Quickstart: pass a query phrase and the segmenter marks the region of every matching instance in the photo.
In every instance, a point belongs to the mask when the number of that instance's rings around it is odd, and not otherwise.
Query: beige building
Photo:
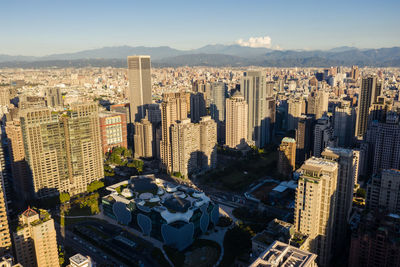
[[[298,122],[300,117],[301,117],[302,113],[303,100],[299,98],[290,98],[288,101],[288,130],[295,130],[297,127]]]
[[[153,157],[153,132],[152,123],[148,120],[145,118],[139,122],[135,122],[134,125],[134,152],[135,158],[141,158],[139,157],[149,158]]]
[[[247,137],[248,131],[248,105],[244,98],[239,91],[236,91],[231,98],[227,99],[226,100],[226,144],[228,147],[235,148],[242,144],[246,144]]]
[[[55,87],[53,88],[47,88],[45,92],[46,102],[47,106],[56,109],[62,109],[63,107],[63,100],[60,88],[59,87]]]
[[[6,180],[5,159],[2,147],[1,146],[1,136],[0,139],[0,257],[11,252],[11,240],[9,228],[8,217],[8,207],[6,193]],[[0,133],[1,135],[1,130]]]
[[[56,233],[54,225],[54,221],[46,211],[41,211],[39,215],[35,210],[29,208],[19,216],[19,225],[16,232],[13,235],[14,244],[17,260],[25,267],[52,267],[59,266],[58,249],[56,237]]]
[[[172,172],[179,172],[186,177],[191,173],[216,167],[217,159],[216,151],[217,135],[217,123],[209,116],[201,117],[200,124],[191,123],[189,118],[179,121],[178,121],[171,125],[171,137],[172,151],[171,155],[172,161]]]
[[[94,267],[95,265],[95,264],[92,259],[88,256],[86,256],[86,257],[78,253],[73,256],[69,258],[70,264],[68,267]]]
[[[160,154],[162,163],[164,168],[171,172],[172,170],[171,145],[170,126],[177,121],[186,119],[190,110],[190,106],[187,102],[187,93],[181,92],[179,93],[169,93],[163,94],[163,101],[161,104],[161,124],[162,129],[160,145]]]
[[[282,139],[282,140],[278,150],[279,151],[278,156],[278,172],[286,177],[290,177],[290,176],[295,169],[296,146],[296,141],[292,138],[286,137]]]
[[[142,56],[128,56],[127,60],[128,70],[128,74],[129,86],[127,94],[130,104],[130,110],[131,122],[138,121],[145,117],[146,113],[146,105],[151,104],[152,102],[152,95],[151,72],[151,67],[150,56],[140,55]]]
[[[13,257],[9,255],[6,255],[0,258],[0,267],[23,267],[22,265],[18,263],[14,264],[15,261],[14,261]]]
[[[86,191],[87,185],[94,181],[104,177],[102,147],[101,148],[98,106],[94,103],[71,105],[71,109],[63,113],[57,112],[53,112],[49,109],[32,109],[24,110],[21,115],[21,122],[25,153],[26,160],[31,170],[31,176],[35,197],[42,198],[59,194],[61,192],[67,192],[73,195]]]
[[[257,258],[249,267],[259,267],[263,266],[270,267],[291,267],[295,266],[308,267],[317,267],[316,259],[317,255],[300,249],[279,241],[275,241],[272,245]]]
[[[305,161],[305,162],[298,171],[299,175],[298,185],[295,202],[296,202],[294,218],[296,231],[308,235],[310,239],[310,251],[318,255],[318,266],[328,266],[333,248],[333,240],[335,217],[335,195],[338,172],[338,164],[332,161],[313,157]]]
[[[10,91],[8,87],[3,87],[1,88],[0,89],[0,106],[9,106],[10,104]]]

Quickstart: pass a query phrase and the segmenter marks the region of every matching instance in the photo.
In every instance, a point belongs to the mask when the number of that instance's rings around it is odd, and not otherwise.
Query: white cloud
[[[254,48],[259,47],[267,48],[271,48],[272,46],[271,38],[268,36],[266,36],[262,37],[251,37],[247,40],[240,39],[235,42],[241,46],[254,47]]]

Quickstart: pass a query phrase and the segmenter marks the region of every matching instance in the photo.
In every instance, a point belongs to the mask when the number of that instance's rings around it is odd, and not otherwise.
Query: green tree
[[[59,195],[59,197],[60,203],[64,203],[70,201],[70,197],[69,193],[63,192]]]
[[[244,253],[248,253],[251,249],[251,238],[252,234],[247,227],[241,227],[240,225],[236,225],[227,231],[225,235],[223,243],[225,252],[224,257],[221,263],[221,266],[231,266],[233,263],[236,257],[241,255]]]
[[[365,198],[366,197],[366,193],[365,189],[361,188],[359,188],[358,190],[357,188],[356,195],[359,197]]]
[[[88,185],[87,188],[87,192],[91,193],[92,192],[97,191],[99,189],[104,187],[104,182],[100,181],[94,181]]]

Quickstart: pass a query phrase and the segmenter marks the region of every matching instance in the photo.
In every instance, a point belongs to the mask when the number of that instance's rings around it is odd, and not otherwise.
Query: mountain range
[[[81,51],[73,53],[55,54],[41,57],[0,55],[0,67],[14,67],[31,68],[54,67],[79,67],[92,66],[103,67],[107,66],[118,67],[126,67],[126,57],[130,55],[150,55],[152,59],[152,65],[156,67],[199,66],[250,66],[283,67],[326,67],[342,65],[347,66],[355,65],[362,66],[389,67],[400,67],[400,47],[373,49],[361,49],[346,46],[334,48],[329,50],[314,50],[310,51],[302,50],[274,50],[266,48],[258,48],[246,47],[238,45],[218,45],[208,45],[197,49],[187,50],[178,50],[167,46],[153,47],[140,46],[136,47],[127,46],[109,47]]]

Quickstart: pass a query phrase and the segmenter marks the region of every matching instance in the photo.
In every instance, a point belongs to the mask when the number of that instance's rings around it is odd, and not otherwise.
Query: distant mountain
[[[245,47],[237,45],[208,45],[201,48],[187,51],[174,49],[166,46],[156,47],[146,47],[142,46],[138,47],[123,46],[115,47],[107,47],[73,53],[48,55],[41,57],[19,56],[0,55],[0,67],[18,67],[27,68],[60,67],[108,66],[119,67],[126,67],[126,57],[130,55],[136,55],[144,54],[152,56],[152,66],[162,66],[247,66],[252,65],[278,67],[327,67],[339,65],[351,66],[352,65],[386,67],[391,66],[396,67],[400,67],[400,47],[373,49],[358,49],[354,47],[345,46],[327,50],[314,50],[310,51],[298,50],[289,50],[281,51],[264,48],[257,48]]]

